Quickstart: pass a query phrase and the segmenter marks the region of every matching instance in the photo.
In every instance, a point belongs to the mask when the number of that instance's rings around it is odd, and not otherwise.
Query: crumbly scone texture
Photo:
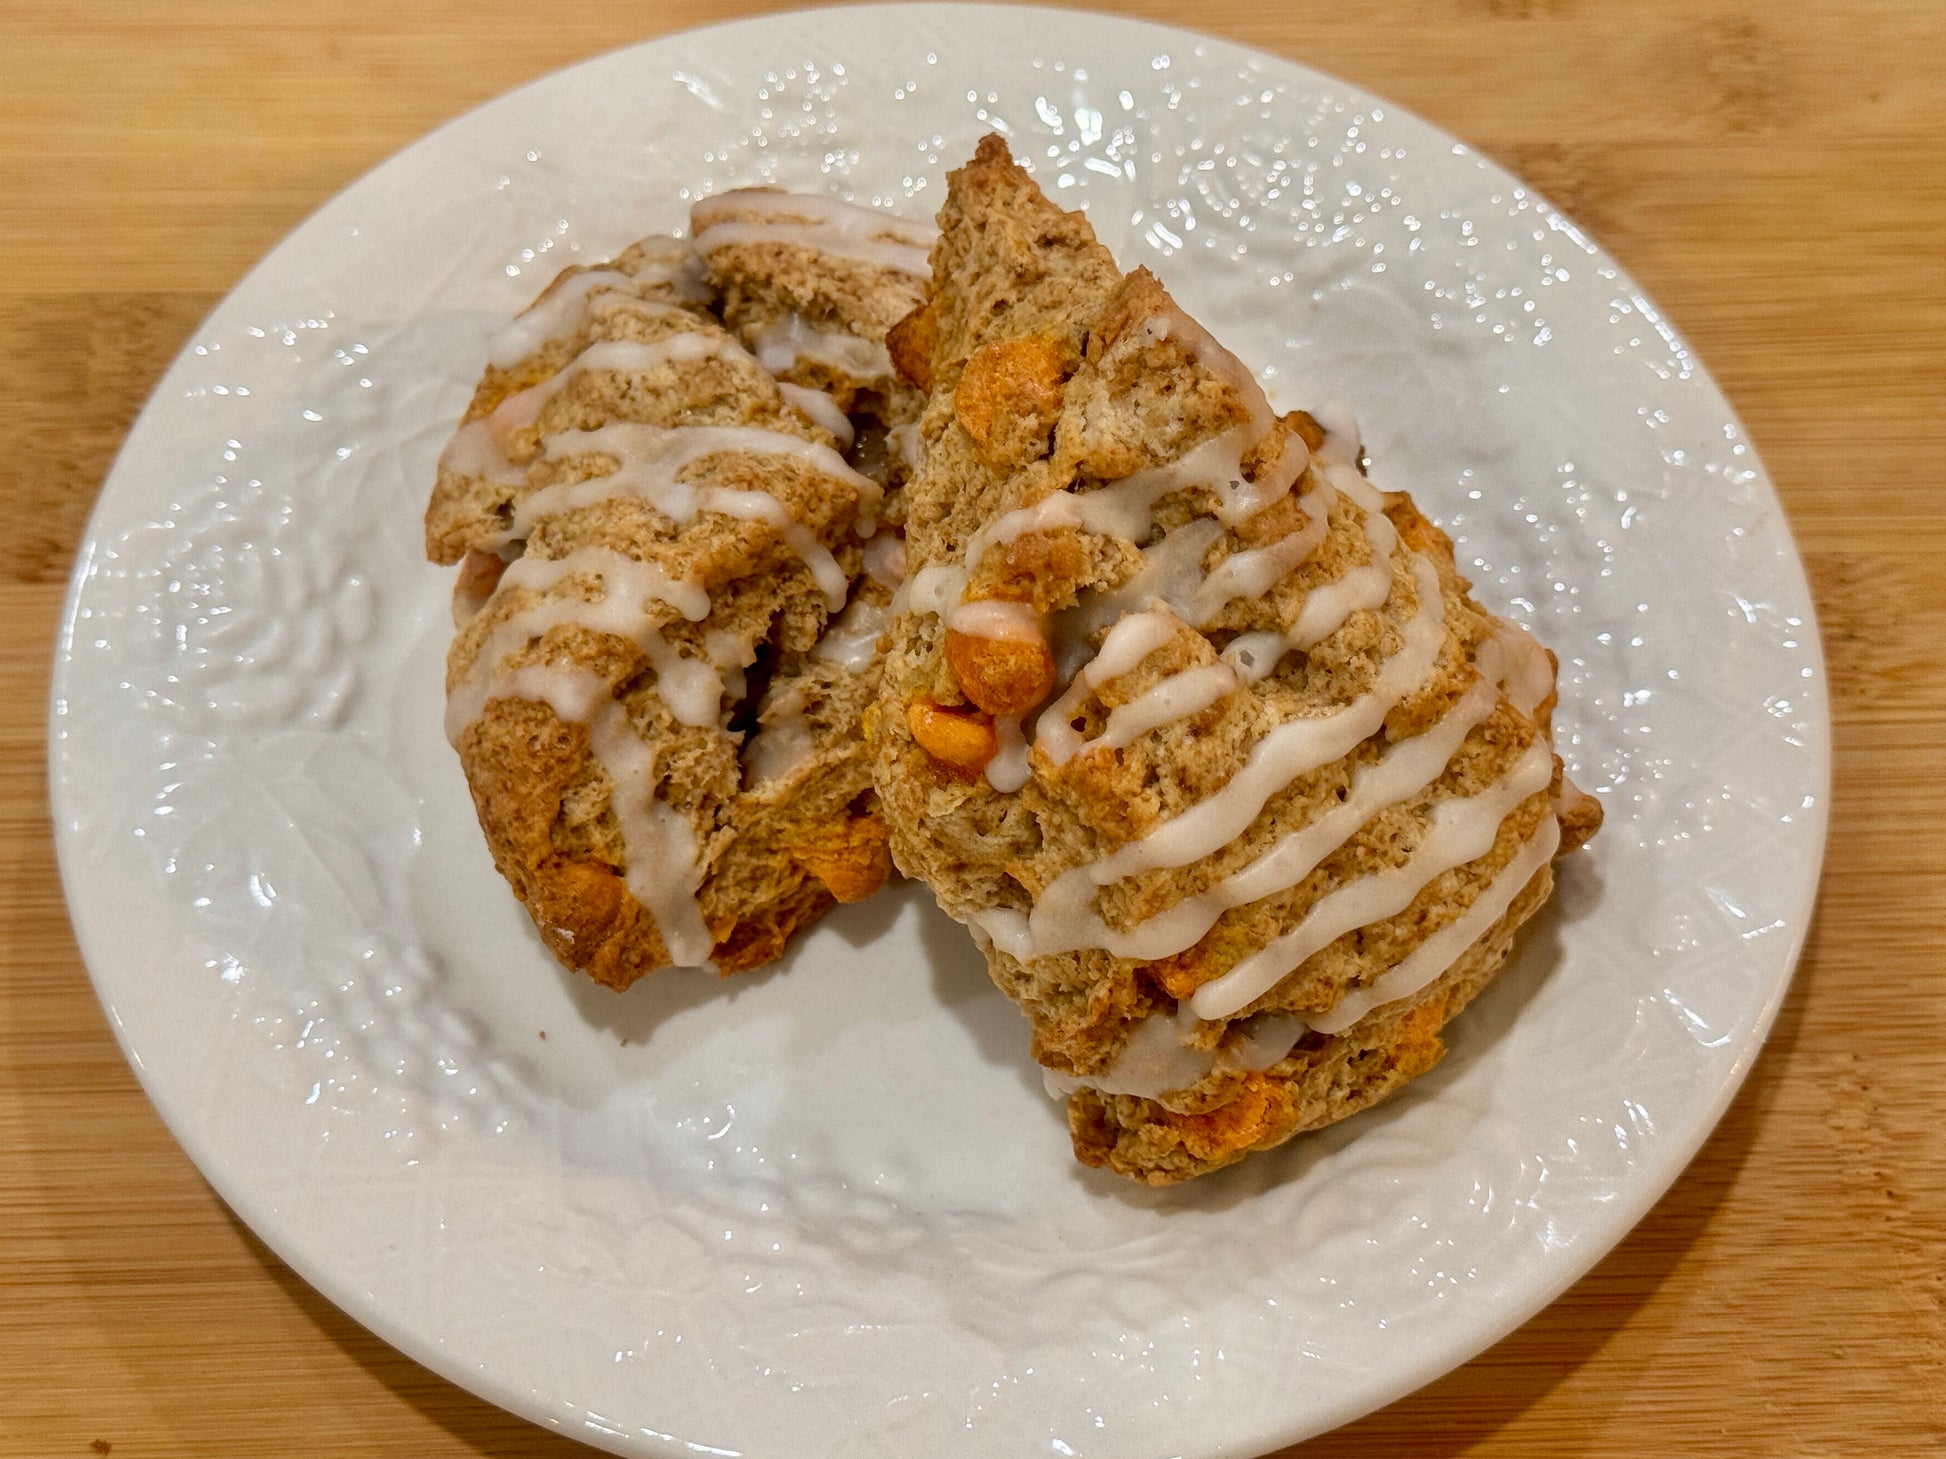
[[[776,352],[779,379],[832,394],[847,411],[865,411],[896,424],[916,419],[923,395],[894,371],[886,346],[888,331],[923,301],[925,278],[895,274],[871,262],[836,256],[803,239],[745,238],[711,246],[708,228],[725,223],[789,220],[788,195],[768,189],[748,189],[705,200],[696,210],[698,247],[717,292],[719,316],[753,353],[765,358]],[[888,217],[890,237],[910,237],[911,225]],[[792,351],[793,341],[811,347]]]
[[[1168,1184],[1210,1172],[1370,1107],[1436,1065],[1446,1053],[1439,1031],[1479,993],[1507,961],[1518,927],[1540,909],[1552,889],[1552,868],[1543,864],[1494,926],[1433,984],[1413,998],[1383,1007],[1335,1037],[1308,1032],[1287,1057],[1263,1071],[1231,1071],[1200,1090],[1193,1110],[1154,1100],[1081,1089],[1069,1099],[1069,1122],[1076,1155],[1084,1163],[1153,1184]]]
[[[769,237],[710,244],[710,226],[787,219],[790,196],[770,189],[746,189],[703,200],[692,213],[698,249],[716,294],[716,310],[727,328],[785,384],[827,394],[853,421],[858,435],[850,454],[863,471],[883,478],[891,491],[881,512],[884,520],[898,525],[911,463],[907,442],[924,403],[924,392],[899,373],[888,349],[888,332],[924,301],[926,279],[824,251],[809,242]],[[911,221],[887,218],[887,237],[905,239],[915,235]]]
[[[689,881],[711,960],[723,974],[761,966],[834,903],[868,896],[891,868],[857,724],[876,693],[876,631],[891,590],[866,572],[866,542],[887,474],[791,399],[720,319],[723,294],[757,288],[744,272],[764,259],[699,259],[682,239],[648,239],[594,270],[609,276],[516,364],[488,366],[440,471],[426,517],[428,556],[461,563],[447,676],[449,724],[491,854],[557,959],[618,990],[672,961],[670,934],[630,883]],[[875,319],[913,306],[918,285],[886,271],[874,282],[848,267],[845,324],[868,338]],[[678,453],[673,471],[653,459],[662,444],[697,440],[693,426],[718,429],[705,448]],[[836,606],[808,559],[828,553],[847,598]],[[884,432],[872,400],[857,395],[840,403],[859,412],[850,425]],[[656,489],[603,488],[604,477],[661,472]],[[585,269],[573,269],[535,301],[538,309]],[[793,277],[813,276],[816,259],[797,258]]]
[[[488,364],[462,417],[462,427],[486,421],[511,398],[551,379],[592,344],[612,340],[647,340],[661,322],[665,333],[682,327],[665,323],[671,311],[688,310],[705,319],[710,296],[701,265],[682,239],[654,237],[642,240],[608,263],[570,266],[557,276],[529,307],[531,313],[570,288],[574,279],[589,273],[617,274],[627,278],[596,289],[565,329],[510,365]],[[440,463],[425,520],[426,553],[433,562],[457,564],[469,550],[497,548],[505,538],[515,503],[529,488],[521,472],[487,473],[470,469],[449,451]],[[524,467],[540,453],[539,435],[530,428],[517,434],[510,420],[505,431],[496,431],[502,451],[515,467]],[[742,408],[724,401],[714,415],[700,399],[692,407],[710,423],[736,423]]]
[[[1445,535],[1401,493],[1323,493],[1319,527],[1300,503],[1325,467],[1316,454],[1287,492],[1252,513],[1225,512],[1223,493],[1187,472],[1134,523],[1031,514],[1057,492],[1079,498],[1160,470],[1254,419],[1247,381],[1144,269],[1121,275],[1080,214],[1056,209],[992,136],[949,181],[929,303],[892,331],[893,357],[930,392],[920,426],[923,461],[906,493],[908,583],[949,582],[959,604],[1019,603],[1045,627],[1048,649],[947,629],[948,605],[910,594],[892,625],[869,738],[896,865],[928,883],[947,913],[978,926],[1027,915],[1055,881],[1152,835],[1224,790],[1277,726],[1333,714],[1372,692],[1436,589],[1443,627],[1430,668],[1388,705],[1379,732],[1274,790],[1239,833],[1205,856],[1111,879],[1091,911],[1118,933],[1206,894],[1345,800],[1361,771],[1436,724],[1481,680],[1481,652],[1506,628],[1472,600]],[[990,973],[1030,1019],[1034,1056],[1058,1077],[1103,1077],[1145,1019],[1164,1016],[1289,932],[1334,891],[1403,866],[1429,834],[1438,805],[1487,792],[1550,731],[1552,661],[1545,695],[1500,696],[1429,785],[1380,810],[1293,886],[1221,911],[1190,947],[1147,961],[1094,947],[1020,957],[988,942]],[[1373,1010],[1336,1036],[1307,1031],[1285,1058],[1260,1069],[1221,1059],[1195,1083],[1149,1098],[1080,1089],[1069,1102],[1076,1151],[1083,1160],[1158,1185],[1204,1173],[1372,1104],[1435,1063],[1439,1029],[1503,963],[1515,929],[1545,900],[1552,877],[1543,864],[1496,922],[1429,988]],[[1485,853],[1432,878],[1404,910],[1334,938],[1245,1005],[1195,1028],[1197,1045],[1228,1054],[1272,1019],[1322,1018],[1462,914],[1558,813],[1565,847],[1591,835],[1599,806],[1562,785],[1557,759],[1552,782],[1510,808]],[[1171,627],[1138,662],[1058,700],[1083,748],[1063,760],[1034,718],[1099,650],[1120,612],[1146,606],[1137,575],[1186,543],[1200,578],[1300,531],[1319,539],[1299,564],[1269,585],[1193,615],[1146,601]],[[1391,577],[1383,603],[1354,611],[1248,686],[1128,738],[1100,743],[1118,709],[1139,714],[1246,634],[1292,631],[1310,601],[1359,568]],[[1343,449],[1302,413],[1266,421],[1238,462],[1245,488],[1314,449]],[[1002,792],[985,776],[1013,713],[1031,743],[1024,785]],[[1366,519],[1381,511],[1391,537]]]

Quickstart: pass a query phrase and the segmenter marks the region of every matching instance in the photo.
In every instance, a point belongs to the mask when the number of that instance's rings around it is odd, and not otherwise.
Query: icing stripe
[[[1222,789],[1097,863],[1064,874],[1089,877],[1099,887],[1138,871],[1187,865],[1226,845],[1247,829],[1271,797],[1301,775],[1345,754],[1380,728],[1389,709],[1428,678],[1444,640],[1444,609],[1436,571],[1426,558],[1413,553],[1412,572],[1419,599],[1413,617],[1404,625],[1402,649],[1384,662],[1370,690],[1332,714],[1286,721],[1272,729],[1252,750],[1244,765]]]
[[[1380,812],[1420,792],[1439,778],[1469,733],[1491,714],[1499,696],[1493,683],[1485,677],[1427,731],[1390,747],[1379,759],[1357,768],[1345,799],[1305,825],[1283,836],[1246,866],[1126,930],[1112,929],[1091,905],[1098,888],[1091,877],[1062,876],[1046,889],[1030,915],[1031,945],[1014,955],[1040,957],[1094,946],[1121,957],[1153,962],[1193,947],[1226,911],[1295,887]]]
[[[1262,1070],[1281,1062],[1306,1028],[1301,1018],[1284,1014],[1261,1014],[1237,1025],[1218,1048],[1196,1048],[1185,1043],[1200,1025],[1188,1008],[1180,1007],[1174,1017],[1154,1012],[1137,1024],[1107,1068],[1091,1075],[1072,1076],[1045,1069],[1042,1076],[1049,1093],[1060,1097],[1088,1087],[1105,1093],[1157,1099],[1192,1088],[1217,1069]]]
[[[822,365],[864,382],[890,379],[895,372],[885,346],[838,329],[816,327],[801,315],[794,312],[765,323],[753,340],[756,357],[776,377],[792,372],[803,360]]]
[[[651,914],[674,964],[699,965],[708,959],[714,942],[703,922],[696,895],[704,878],[696,839],[685,818],[656,797],[652,755],[599,675],[572,665],[532,665],[507,676],[504,686],[511,696],[546,703],[563,721],[587,725],[591,751],[611,783],[611,805],[623,841],[626,866],[624,881],[631,894]]]
[[[1236,552],[1223,559],[1195,591],[1191,609],[1192,620],[1200,626],[1208,624],[1227,603],[1237,598],[1259,599],[1305,561],[1324,542],[1329,530],[1328,513],[1336,492],[1322,479],[1298,499],[1306,518],[1305,526],[1261,547]]]
[[[1405,911],[1435,877],[1490,852],[1502,821],[1524,800],[1546,789],[1552,778],[1552,753],[1544,741],[1535,741],[1503,779],[1477,796],[1443,801],[1434,806],[1420,844],[1403,866],[1360,877],[1320,900],[1294,928],[1270,942],[1217,979],[1198,988],[1190,1001],[1199,1017],[1211,1020],[1227,1018],[1261,997],[1313,955],[1347,932],[1377,923]]]
[[[1376,1007],[1416,995],[1446,972],[1505,915],[1519,894],[1558,850],[1560,835],[1559,821],[1550,815],[1517,857],[1496,876],[1459,918],[1438,930],[1367,988],[1350,991],[1329,1013],[1312,1018],[1310,1026],[1328,1035],[1343,1032]]]
[[[849,449],[855,441],[855,429],[850,420],[829,393],[779,381],[778,388],[785,400],[808,419],[830,433],[840,449]]]
[[[547,454],[551,459],[590,454],[609,455],[619,462],[616,470],[606,475],[549,486],[528,496],[516,508],[507,537],[524,538],[539,519],[627,494],[641,497],[677,524],[688,525],[701,512],[711,511],[772,525],[806,564],[834,613],[844,606],[849,582],[828,549],[805,527],[789,515],[782,502],[766,493],[700,485],[678,479],[681,470],[708,456],[736,452],[791,457],[856,487],[865,503],[876,503],[879,487],[853,470],[832,448],[783,433],[748,427],[688,426],[668,429],[633,423],[617,423],[586,431],[567,432],[548,438]]]
[[[623,639],[647,654],[658,673],[657,694],[681,724],[715,725],[723,691],[720,671],[711,665],[682,657],[647,617],[652,602],[667,603],[695,622],[708,612],[708,597],[694,584],[671,582],[659,565],[641,562],[604,547],[586,547],[557,560],[523,558],[508,567],[501,584],[546,591],[575,576],[594,577],[602,586],[602,596],[591,601],[575,597],[554,597],[509,616],[490,631],[465,675],[448,695],[445,720],[448,739],[455,744],[492,698],[536,696],[517,692],[518,676],[537,665],[502,674],[499,662],[559,626],[572,625]],[[566,717],[584,721],[585,712]],[[700,595],[703,613],[694,613]]]
[[[679,299],[693,303],[704,303],[710,295],[701,264],[685,242],[671,239],[654,248],[650,239],[635,246],[647,254],[632,274],[611,267],[587,270],[558,281],[488,342],[487,361],[496,368],[511,369],[553,340],[571,335],[593,314],[622,309],[667,309],[675,306],[634,293],[637,288],[662,286],[671,289]],[[594,295],[613,292],[622,298],[597,304]]]
[[[744,189],[698,203],[691,212],[695,249],[705,256],[721,248],[752,244],[787,244],[921,278],[931,278],[929,252],[936,230],[897,216],[819,196]]]
[[[1191,668],[1164,678],[1134,700],[1112,709],[1102,735],[1092,742],[1091,747],[1122,748],[1149,731],[1197,714],[1244,686],[1234,667],[1221,662]]]
[[[639,374],[666,365],[693,363],[710,358],[749,358],[733,338],[688,331],[651,344],[626,340],[595,341],[546,380],[504,398],[487,416],[461,426],[442,454],[440,466],[460,474],[514,485],[524,480],[524,468],[514,465],[505,453],[511,436],[534,425],[545,405],[579,375],[593,371]]]

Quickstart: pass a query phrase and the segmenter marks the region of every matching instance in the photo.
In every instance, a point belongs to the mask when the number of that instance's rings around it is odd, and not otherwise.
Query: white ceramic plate
[[[1086,14],[918,5],[778,16],[660,40],[536,82],[415,144],[317,213],[222,303],[160,385],[108,481],[80,557],[56,675],[51,765],[63,868],[82,947],[114,1026],[162,1114],[223,1197],[296,1269],[360,1321],[448,1377],[537,1420],[623,1454],[1245,1455],[1330,1427],[1405,1393],[1496,1340],[1584,1273],[1669,1185],[1722,1112],[1765,1034],[1806,929],[1823,836],[1828,759],[1823,672],[1807,591],[1778,503],[1726,403],[1681,340],[1600,248],[1513,178],[1420,121],[1341,82],[1210,39]],[[1025,1049],[1025,1030],[963,935],[909,888],[833,915],[775,970],[722,985],[707,974],[664,974],[619,997],[555,970],[491,867],[439,722],[448,575],[421,562],[419,518],[437,453],[478,374],[488,333],[562,266],[680,224],[696,192],[771,181],[931,212],[948,169],[997,127],[1059,201],[1083,206],[1125,265],[1148,264],[1262,375],[1279,405],[1343,400],[1361,414],[1380,483],[1409,489],[1455,533],[1485,602],[1530,624],[1562,655],[1563,749],[1609,819],[1503,977],[1457,1026],[1445,1065],[1381,1109],[1193,1186],[1156,1193],[1078,1168]]]

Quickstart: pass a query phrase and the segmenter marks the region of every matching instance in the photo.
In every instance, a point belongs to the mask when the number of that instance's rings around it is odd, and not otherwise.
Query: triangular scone
[[[471,410],[443,459],[428,517],[428,550],[439,561],[465,554],[454,606],[459,629],[448,660],[448,720],[492,854],[559,960],[617,988],[662,965],[710,962],[730,973],[773,959],[789,936],[832,904],[868,895],[890,869],[856,724],[876,689],[876,648],[901,550],[895,534],[874,534],[888,476],[846,453],[860,428],[884,432],[869,403],[787,390],[719,319],[717,288],[735,272],[709,268],[685,241],[647,240],[610,265],[570,272],[497,340]],[[917,300],[919,281],[885,272],[876,283],[849,278],[882,314]]]
[[[871,725],[874,769],[897,863],[979,936],[995,979],[1031,1019],[1034,1053],[1065,1094],[1079,1158],[1157,1184],[1197,1175],[1367,1106],[1431,1066],[1443,1051],[1437,1031],[1499,967],[1516,928],[1548,895],[1551,857],[1593,831],[1596,803],[1565,788],[1548,738],[1555,674],[1546,651],[1472,602],[1445,536],[1401,494],[1380,493],[1360,473],[1356,440],[1302,415],[1274,417],[1249,371],[1176,306],[1147,271],[1121,276],[1079,215],[1057,211],[991,136],[950,182],[929,305],[893,336],[927,342],[921,465],[906,494],[908,568]]]

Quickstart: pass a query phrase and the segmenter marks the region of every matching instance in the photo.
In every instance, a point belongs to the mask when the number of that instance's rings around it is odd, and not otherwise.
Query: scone
[[[884,444],[894,399],[915,405],[890,384],[771,370],[724,321],[723,301],[772,296],[773,251],[651,238],[607,265],[567,271],[491,345],[487,370],[441,466],[427,516],[428,555],[460,564],[446,716],[492,856],[559,961],[617,989],[662,966],[712,963],[724,973],[760,966],[830,905],[870,894],[890,863],[857,726],[876,689],[877,645],[900,568],[900,540],[882,525],[898,471]],[[924,280],[902,260],[854,259],[853,236],[882,226],[908,238],[930,230],[863,209],[812,200],[813,217],[789,237],[789,287],[817,291],[830,244],[829,302],[820,324],[883,354],[883,324],[919,302]]]
[[[1546,650],[1472,601],[1446,537],[1403,496],[1370,484],[1350,422],[1273,414],[1254,378],[1143,271],[1122,275],[1080,215],[1055,209],[992,136],[949,182],[928,305],[891,331],[892,352],[927,391],[918,470],[905,494],[907,565],[869,730],[894,861],[979,937],[995,980],[1025,1012],[1051,1088],[1065,1095],[1079,1159],[1158,1185],[1196,1176],[1373,1104],[1439,1060],[1440,1030],[1505,962],[1515,930],[1549,895],[1551,859],[1593,833],[1599,807],[1564,783],[1549,740],[1555,667]]]

